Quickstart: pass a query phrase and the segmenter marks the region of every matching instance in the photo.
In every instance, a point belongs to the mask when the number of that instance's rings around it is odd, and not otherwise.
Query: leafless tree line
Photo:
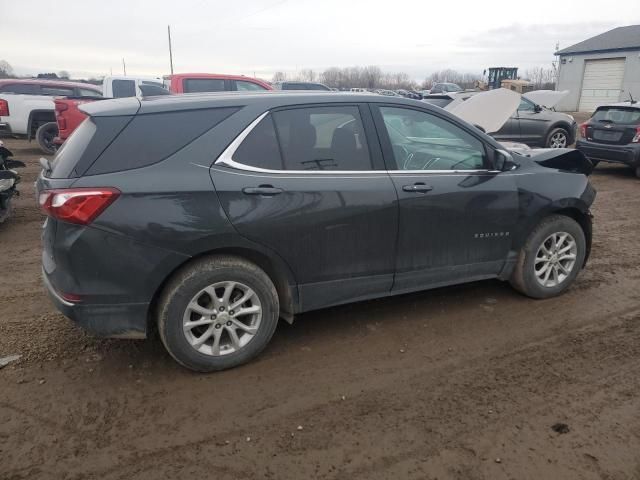
[[[312,69],[302,69],[293,74],[288,74],[282,71],[275,72],[272,82],[285,81],[306,81],[323,83],[332,88],[347,89],[356,87],[370,89],[379,88],[396,90],[397,89],[430,89],[434,84],[446,82],[455,83],[464,88],[474,88],[477,81],[482,79],[482,75],[474,73],[464,73],[451,69],[447,69],[435,72],[426,77],[422,83],[415,82],[406,72],[383,72],[379,66],[370,66],[360,67],[356,66],[347,68],[332,67],[322,71],[316,71]],[[529,80],[533,83],[536,89],[554,89],[555,75],[552,68],[538,67],[526,71],[522,78]]]
[[[312,69],[303,69],[293,74],[289,74],[279,71],[275,73],[272,80],[273,82],[284,81],[298,81],[321,82],[333,88],[343,89],[356,88],[364,88],[371,89],[375,88],[392,89],[412,89],[417,87],[416,82],[412,80],[408,74],[403,72],[394,72],[396,73],[383,72],[381,68],[377,66],[367,66],[363,67],[356,66],[343,68],[332,67],[320,72]]]

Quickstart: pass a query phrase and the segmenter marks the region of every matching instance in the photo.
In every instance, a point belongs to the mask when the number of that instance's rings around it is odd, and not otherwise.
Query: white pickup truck
[[[36,139],[43,152],[49,154],[55,153],[56,147],[54,139],[58,134],[58,127],[56,122],[54,97],[97,98],[112,98],[136,96],[141,96],[141,86],[149,85],[154,88],[163,89],[162,79],[154,77],[122,77],[114,76],[104,78],[102,86],[59,80],[29,79],[0,79],[0,135],[23,137],[29,140]]]

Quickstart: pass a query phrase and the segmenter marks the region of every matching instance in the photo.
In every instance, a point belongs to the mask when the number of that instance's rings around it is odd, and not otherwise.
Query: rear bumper
[[[640,166],[640,144],[616,145],[601,144],[582,140],[578,140],[575,147],[591,160],[625,164],[633,167]]]
[[[5,122],[0,122],[0,134],[9,135],[12,133],[11,128],[9,124]]]
[[[56,308],[68,318],[92,334],[101,337],[126,338],[146,338],[146,316],[149,307],[148,303],[91,304],[73,303],[66,300],[57,292],[46,272],[43,269],[43,279],[49,295]]]

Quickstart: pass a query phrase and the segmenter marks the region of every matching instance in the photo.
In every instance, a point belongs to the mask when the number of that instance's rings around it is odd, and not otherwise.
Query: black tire
[[[56,122],[49,122],[39,126],[36,132],[36,139],[43,153],[50,155],[55,154],[57,150],[57,146],[53,143],[53,139],[58,135],[58,127]]]
[[[635,167],[635,174],[637,178],[640,178],[640,165],[639,165]]]
[[[261,352],[266,346],[275,332],[279,315],[279,299],[273,283],[266,273],[254,264],[239,257],[222,255],[207,257],[189,265],[177,272],[164,289],[158,304],[157,314],[158,332],[165,347],[171,356],[179,363],[189,369],[200,372],[209,372],[227,369],[246,363]],[[220,282],[237,282],[252,289],[259,301],[262,312],[260,322],[254,335],[247,343],[236,351],[222,355],[214,355],[201,352],[191,345],[183,328],[183,318],[190,301],[205,288]]]
[[[545,143],[545,147],[550,148],[565,148],[569,146],[569,132],[565,129],[561,127],[558,127],[551,130],[547,136]],[[564,136],[564,145],[560,146],[556,145],[555,138],[556,140],[556,136]]]
[[[590,160],[592,164],[594,169],[595,169],[600,162],[601,161],[595,160]]]
[[[513,273],[510,279],[510,284],[517,290],[523,294],[533,298],[540,299],[549,298],[560,294],[570,287],[583,266],[586,252],[586,241],[584,232],[579,224],[571,218],[563,215],[552,215],[542,220],[531,233],[521,250]],[[557,286],[544,286],[538,279],[535,272],[536,256],[542,244],[551,235],[559,232],[569,233],[575,241],[576,248],[575,261],[568,275]]]

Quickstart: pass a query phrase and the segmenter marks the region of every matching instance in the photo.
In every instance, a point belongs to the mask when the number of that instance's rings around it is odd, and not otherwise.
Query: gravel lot
[[[0,479],[132,479],[185,478],[190,474],[218,480],[259,478],[290,479],[640,479],[640,182],[625,168],[601,165],[591,179],[599,193],[594,206],[594,244],[591,262],[566,296],[538,302],[516,294],[507,284],[489,281],[352,305],[301,315],[292,326],[281,323],[272,343],[258,360],[243,367],[212,375],[192,374],[173,363],[156,338],[146,341],[97,340],[86,335],[54,310],[40,282],[40,228],[43,218],[34,204],[33,183],[39,170],[37,148],[23,141],[7,140],[17,157],[27,162],[14,217],[0,227],[0,269],[5,273],[0,288],[0,355],[21,354],[23,358],[0,370]]]

